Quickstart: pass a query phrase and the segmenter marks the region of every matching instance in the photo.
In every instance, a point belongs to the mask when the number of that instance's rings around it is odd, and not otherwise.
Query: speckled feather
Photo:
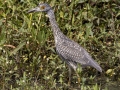
[[[61,59],[63,60],[71,67],[72,67],[75,71],[77,67],[77,63],[79,63],[84,66],[91,66],[95,68],[99,71],[102,72],[102,70],[98,63],[92,59],[92,58],[85,49],[84,49],[77,43],[72,40],[71,40],[62,33],[59,28],[55,19],[54,13],[53,10],[48,11],[47,13],[49,17],[49,18],[52,28],[55,40],[55,42],[56,50]]]
[[[33,10],[31,10],[27,12],[39,11],[46,12],[48,17],[49,17],[49,20],[51,24],[52,29],[54,36],[55,41],[56,51],[62,60],[66,62],[68,65],[69,66],[75,70],[76,70],[77,66],[77,63],[79,63],[83,66],[91,66],[95,68],[100,72],[102,72],[102,69],[96,61],[94,61],[87,51],[83,48],[77,43],[72,40],[71,40],[62,33],[56,21],[53,9],[47,4],[45,3],[43,4],[39,4],[38,7],[31,9]]]

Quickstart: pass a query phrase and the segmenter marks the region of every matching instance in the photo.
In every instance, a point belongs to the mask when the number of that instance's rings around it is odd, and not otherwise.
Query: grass
[[[57,90],[68,89],[73,90],[80,89],[75,72],[73,72],[71,86],[68,86],[68,69],[66,65],[60,60],[55,51],[54,40],[48,18],[46,17],[44,13],[27,14],[27,11],[38,4],[38,1],[24,0],[5,0],[0,2],[0,90],[27,90],[25,89],[33,90],[31,89],[38,90]],[[113,90],[112,87],[110,89],[109,86],[113,85],[114,81],[120,82],[120,41],[120,13],[119,6],[120,0],[98,0],[100,1],[92,0],[74,0],[70,2],[69,0],[58,1],[52,0],[46,0],[50,5],[54,7],[56,19],[63,33],[73,40],[77,42],[87,50],[98,63],[99,63],[103,70],[102,74],[98,73],[96,76],[96,70],[92,68],[86,68],[80,73],[81,79],[81,90]],[[106,84],[112,81],[112,84],[108,85]],[[42,3],[45,0],[41,0]],[[117,83],[118,87],[120,83]]]

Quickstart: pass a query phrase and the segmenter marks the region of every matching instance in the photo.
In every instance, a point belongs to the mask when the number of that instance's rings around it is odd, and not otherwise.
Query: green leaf
[[[21,43],[14,49],[14,50],[10,52],[10,56],[17,53],[17,51],[18,51],[27,43],[25,42]]]

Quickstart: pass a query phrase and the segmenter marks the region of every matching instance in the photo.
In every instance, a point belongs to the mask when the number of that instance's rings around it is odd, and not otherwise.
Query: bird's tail
[[[95,68],[100,72],[102,72],[102,69],[96,61],[92,60],[91,59],[90,66],[91,66]]]

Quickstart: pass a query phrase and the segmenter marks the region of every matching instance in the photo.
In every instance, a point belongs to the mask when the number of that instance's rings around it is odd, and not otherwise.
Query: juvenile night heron
[[[46,12],[50,22],[52,29],[55,41],[56,51],[60,58],[68,64],[69,68],[69,81],[71,77],[70,78],[71,74],[71,68],[75,69],[73,70],[76,71],[77,67],[77,63],[80,63],[82,67],[83,66],[91,66],[98,70],[100,72],[102,72],[102,69],[96,61],[94,61],[94,59],[90,56],[88,52],[77,43],[71,40],[62,33],[56,21],[55,17],[54,12],[51,6],[46,3],[40,3],[37,7],[32,9],[28,11],[28,13],[37,12]]]

